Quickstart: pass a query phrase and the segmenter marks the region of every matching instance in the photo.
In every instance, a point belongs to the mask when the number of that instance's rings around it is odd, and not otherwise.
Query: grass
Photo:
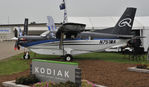
[[[32,58],[30,60],[24,60],[22,59],[23,53],[21,54],[19,54],[15,56],[13,56],[7,59],[3,60],[0,61],[0,75],[8,75],[16,73],[25,71],[25,70],[29,69],[31,60],[33,58],[48,59],[55,59],[60,57],[58,56],[51,56],[43,55],[35,54],[31,52],[30,54]],[[92,59],[90,60],[101,60],[115,62],[127,63],[131,63],[135,64],[140,63],[136,61],[132,61],[128,60],[128,55],[125,56],[121,54],[117,53],[88,53],[90,54],[85,54],[74,56],[75,59],[74,59],[76,63],[78,60]],[[149,62],[143,61],[140,62],[147,63],[149,64]],[[59,60],[61,59],[56,59]]]
[[[0,61],[0,75],[8,75],[20,72],[24,71],[29,68],[29,61],[31,60],[25,60],[21,59],[21,56],[24,54],[18,54],[20,55],[13,56],[7,59],[3,60]]]
[[[129,55],[125,55],[118,53],[88,53],[90,54],[86,54],[75,56],[75,59],[81,59],[79,60],[86,59],[94,59],[107,61],[114,62],[127,63],[137,64],[141,62],[141,63],[144,62],[149,64],[149,62],[143,61],[144,60],[136,61],[129,60]],[[146,55],[143,56],[146,58]]]
[[[22,72],[28,69],[29,69],[31,60],[32,58],[30,60],[26,60],[22,59],[23,53],[16,55],[6,59],[0,61],[0,75],[10,75],[16,73]],[[48,60],[49,56],[52,60],[52,58],[56,58],[58,56],[54,56],[40,55],[35,55],[35,54],[31,52],[31,54],[30,52],[31,57],[40,58],[46,59],[47,58]]]

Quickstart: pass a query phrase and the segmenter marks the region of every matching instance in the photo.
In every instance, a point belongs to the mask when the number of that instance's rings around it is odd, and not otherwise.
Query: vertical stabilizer
[[[136,8],[128,7],[123,14],[115,26],[112,33],[114,34],[125,35],[131,35],[131,31],[133,24],[134,19],[136,11]]]

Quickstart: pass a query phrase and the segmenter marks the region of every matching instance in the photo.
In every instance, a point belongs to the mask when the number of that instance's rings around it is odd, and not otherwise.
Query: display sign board
[[[35,74],[37,78],[41,81],[53,81],[57,83],[61,82],[65,82],[70,81],[75,83],[75,69],[79,68],[78,67],[78,63],[64,62],[55,61],[45,60],[34,59],[33,61],[32,59],[32,69],[31,67],[32,74]]]
[[[0,29],[0,33],[10,33],[10,30],[12,29],[8,28],[1,27]]]

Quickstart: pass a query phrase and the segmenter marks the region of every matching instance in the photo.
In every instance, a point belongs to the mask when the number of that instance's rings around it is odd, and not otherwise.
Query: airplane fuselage
[[[125,44],[127,43],[128,39],[123,39],[115,38],[115,36],[108,36],[104,38],[99,38],[102,36],[92,35],[88,33],[80,33],[74,38],[66,38],[64,39],[62,44],[62,48],[60,50],[60,39],[49,38],[38,36],[31,36],[33,37],[28,36],[20,37],[19,44],[24,47],[25,47],[38,54],[51,55],[62,55],[69,54],[73,55],[86,53],[93,52],[98,52],[103,51],[107,48],[109,48],[116,45]]]

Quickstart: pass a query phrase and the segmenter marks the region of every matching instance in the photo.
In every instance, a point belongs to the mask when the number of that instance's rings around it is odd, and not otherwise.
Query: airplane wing
[[[85,26],[87,26],[85,24],[75,23],[66,23],[62,25],[58,30],[56,34],[56,37],[59,38],[61,37],[61,33],[68,34],[76,34],[81,32],[85,30]]]

